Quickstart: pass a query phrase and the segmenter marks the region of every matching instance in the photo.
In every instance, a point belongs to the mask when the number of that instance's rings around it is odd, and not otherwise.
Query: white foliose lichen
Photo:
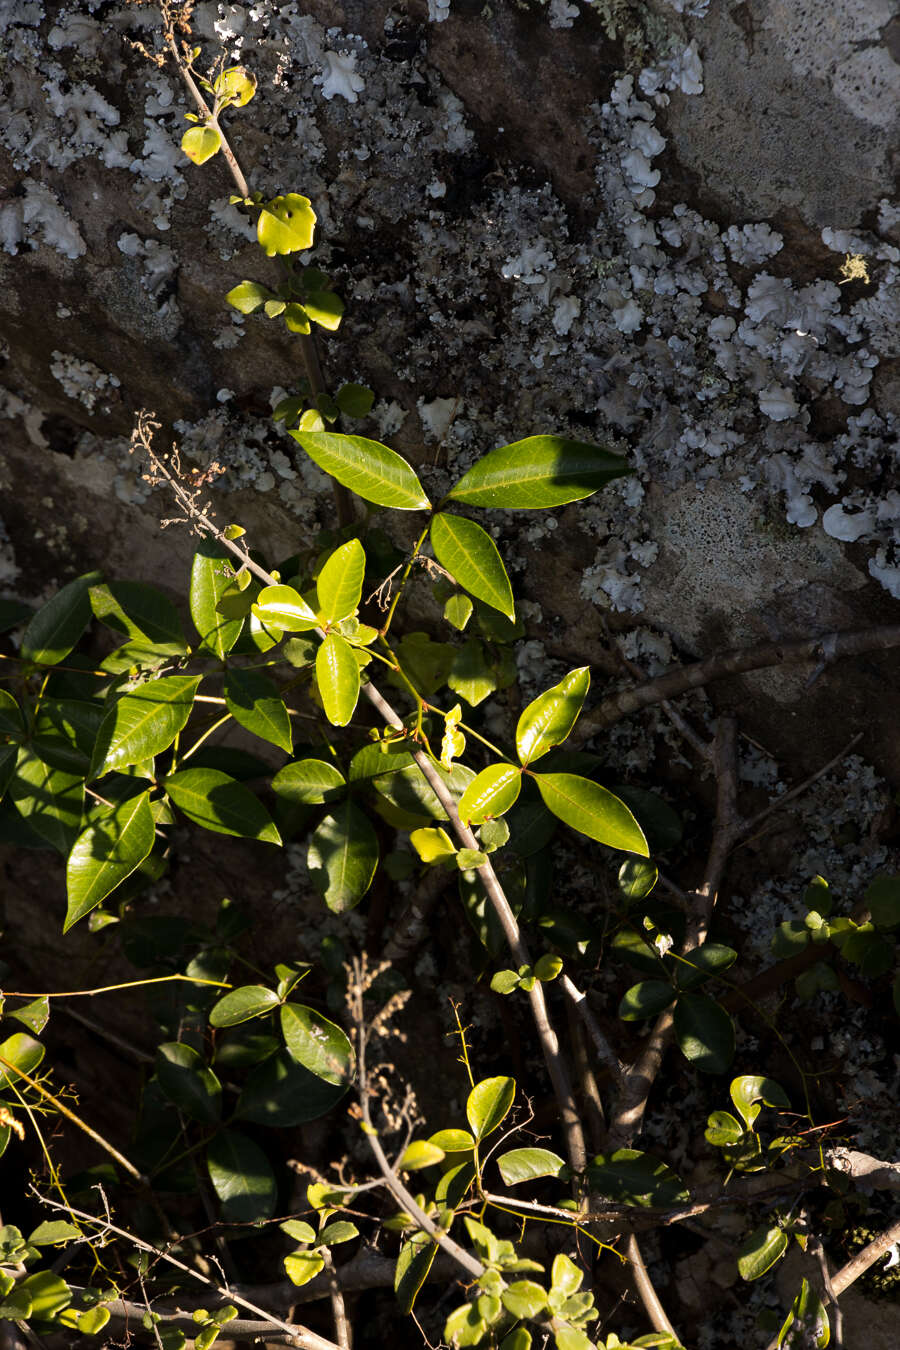
[[[69,354],[54,350],[51,357],[50,371],[68,397],[78,402],[89,412],[93,412],[99,400],[108,397],[110,392],[120,386],[120,380],[114,375],[104,372],[92,362]],[[109,412],[109,407],[101,404],[100,412]]]

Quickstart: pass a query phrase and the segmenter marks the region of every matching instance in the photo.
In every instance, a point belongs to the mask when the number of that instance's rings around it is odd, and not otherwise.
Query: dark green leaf
[[[260,985],[248,985],[233,990],[218,1001],[212,1009],[209,1016],[210,1025],[217,1028],[231,1027],[262,1015],[279,1005],[279,998],[272,990]]]
[[[74,774],[52,767],[46,763],[27,745],[22,745],[18,751],[14,771],[9,781],[7,792],[20,814],[44,842],[63,854],[68,853],[77,837],[82,821],[85,785],[83,776]]]
[[[550,811],[577,831],[610,847],[648,856],[649,851],[645,837],[633,815],[621,800],[591,780],[574,775],[562,774],[534,774],[535,780],[544,802]]]
[[[883,929],[890,930],[900,925],[900,877],[877,876],[867,889],[865,899],[874,924]]]
[[[619,887],[625,897],[630,901],[639,901],[651,893],[658,881],[658,870],[652,862],[643,859],[629,858],[624,861],[619,869],[618,878]]]
[[[374,392],[366,386],[353,383],[347,383],[340,387],[335,396],[336,402],[341,413],[346,416],[357,419],[367,417],[374,403]]]
[[[675,1033],[681,1052],[703,1072],[716,1073],[725,1072],[733,1061],[735,1042],[734,1027],[730,1016],[710,997],[704,994],[686,993],[680,995],[675,1007],[674,1018]]]
[[[407,1315],[412,1312],[416,1297],[427,1277],[437,1251],[437,1246],[427,1234],[418,1232],[408,1241],[402,1244],[398,1257],[395,1271],[394,1288],[401,1314]]]
[[[700,985],[707,979],[713,975],[722,973],[733,965],[737,958],[737,952],[729,947],[713,943],[705,943],[702,947],[695,949],[685,958],[677,962],[677,975],[679,986],[687,991]]]
[[[238,723],[253,734],[275,745],[290,754],[292,746],[290,719],[284,702],[276,686],[265,677],[254,671],[230,667],[226,674],[224,691],[228,710]]]
[[[655,1016],[671,1004],[677,993],[670,983],[660,980],[647,980],[634,985],[626,992],[619,1005],[618,1016],[626,1021],[639,1021]]]
[[[0,598],[0,633],[5,633],[18,626],[32,615],[34,611],[31,606],[17,600],[6,598]]]
[[[402,741],[379,741],[365,746],[354,754],[349,766],[349,778],[351,782],[357,782],[396,772],[414,766],[414,760]]]
[[[689,1195],[680,1178],[663,1162],[649,1154],[631,1149],[620,1149],[609,1155],[597,1155],[587,1168],[587,1180],[591,1189],[614,1201],[637,1206],[670,1207],[689,1202]]]
[[[24,732],[24,723],[21,711],[14,697],[5,690],[0,689],[0,735],[7,735],[13,737],[21,737]]]
[[[92,773],[94,777],[153,758],[167,749],[187,723],[202,676],[169,676],[153,680],[119,697],[105,715],[99,729],[93,752]]]
[[[353,1055],[349,1040],[340,1027],[311,1008],[292,1003],[282,1005],[280,1015],[282,1031],[287,1049],[292,1058],[316,1076],[335,1086],[347,1084],[351,1072]]]
[[[320,822],[310,841],[307,859],[311,880],[332,911],[342,913],[355,907],[365,894],[372,882],[379,856],[377,836],[368,818],[353,801],[347,800]]]
[[[273,1056],[250,1072],[237,1106],[236,1118],[277,1128],[287,1128],[317,1119],[332,1109],[346,1093],[346,1084],[334,1085],[318,1077],[297,1063],[284,1051]]]
[[[143,583],[131,581],[113,581],[90,588],[90,601],[95,617],[112,629],[133,640],[159,648],[168,647],[172,654],[183,653],[186,649],[186,643],[178,613],[169,599],[159,590]]]
[[[163,786],[176,806],[190,819],[210,831],[241,837],[252,838],[265,842],[280,845],[281,839],[276,826],[258,798],[246,787],[220,771],[209,769],[186,769],[167,776],[163,781]]]
[[[101,572],[89,572],[67,584],[49,601],[37,611],[29,622],[22,636],[20,654],[24,660],[44,665],[57,665],[75,646],[91,619],[90,588],[102,580]]]
[[[662,852],[677,845],[681,840],[683,832],[680,818],[673,808],[655,793],[643,789],[617,784],[613,790],[629,808],[640,824],[644,832],[653,853]]]
[[[254,1142],[235,1130],[225,1129],[213,1137],[207,1149],[207,1166],[211,1182],[221,1205],[222,1217],[226,1222],[252,1223],[271,1218],[275,1211],[277,1196],[277,1188],[274,1173],[264,1153]]]
[[[222,1089],[218,1079],[195,1050],[183,1042],[169,1042],[157,1046],[156,1071],[161,1090],[177,1108],[193,1119],[209,1125],[216,1124],[220,1118]]]
[[[402,457],[378,442],[364,438],[324,432],[313,433],[291,430],[291,434],[320,468],[363,499],[378,505],[401,510],[428,510],[430,503],[414,471]]]
[[[225,620],[218,611],[218,604],[233,582],[233,565],[231,556],[225,548],[212,540],[202,540],[193,558],[189,597],[190,612],[204,649],[222,660],[238,640],[242,626],[242,620]]]
[[[513,621],[515,617],[513,594],[502,559],[490,535],[474,521],[450,513],[437,513],[432,519],[430,527],[431,545],[438,562],[451,573],[457,584]]]
[[[520,441],[494,449],[480,459],[451,490],[449,498],[474,506],[525,509],[554,507],[589,496],[613,479],[631,472],[630,465],[621,457],[595,446],[555,436],[533,436]]]

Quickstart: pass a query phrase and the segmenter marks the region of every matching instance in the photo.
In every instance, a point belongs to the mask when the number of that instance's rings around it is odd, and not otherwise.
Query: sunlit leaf
[[[222,546],[212,540],[202,540],[195,551],[192,566],[189,595],[189,604],[191,616],[205,650],[222,660],[238,640],[242,626],[242,620],[226,620],[218,611],[218,605],[225,593],[233,585],[233,572],[231,556]]]
[[[631,471],[627,462],[621,457],[595,446],[555,436],[532,436],[524,440],[494,449],[480,459],[451,490],[449,498],[474,506],[525,509],[553,507],[587,497],[610,481]]]
[[[325,432],[313,433],[291,430],[291,434],[320,468],[357,495],[375,504],[402,510],[428,510],[430,503],[415,473],[405,459],[379,442],[360,437]]]
[[[208,1145],[206,1160],[211,1183],[219,1200],[223,1219],[227,1222],[252,1223],[271,1218],[275,1211],[277,1196],[276,1180],[270,1163],[258,1145],[237,1130],[225,1129],[215,1135]]]
[[[225,69],[214,82],[214,91],[223,104],[227,103],[239,107],[244,106],[253,98],[257,85],[256,77],[251,71],[241,65]]]
[[[576,775],[562,773],[558,774],[535,774],[534,777],[544,803],[553,814],[579,832],[610,847],[648,856],[649,851],[645,837],[633,815],[621,800],[593,781]]]
[[[353,1057],[349,1040],[341,1028],[313,1009],[302,1005],[287,1003],[281,1006],[280,1016],[282,1031],[288,1051],[292,1058],[316,1076],[333,1085],[339,1085],[347,1081],[351,1070]]]
[[[141,865],[152,851],[155,837],[155,827],[149,791],[125,799],[110,812],[93,821],[76,840],[68,859],[66,872],[68,902],[64,931],[68,930],[92,910]]]
[[[499,1076],[483,1080],[472,1089],[467,1099],[466,1108],[467,1119],[475,1138],[479,1141],[498,1127],[511,1108],[515,1095],[516,1087],[515,1080],[510,1077]]]
[[[320,620],[333,624],[355,613],[360,601],[366,562],[364,550],[358,539],[351,539],[334,551],[321,568],[316,581]]]
[[[394,1289],[401,1313],[407,1315],[412,1311],[416,1297],[427,1277],[437,1251],[437,1246],[427,1234],[419,1232],[402,1245],[397,1260],[394,1281]]]
[[[286,765],[274,776],[271,786],[276,795],[289,802],[304,805],[318,805],[340,799],[344,794],[346,783],[342,774],[331,762],[311,758],[294,761]]]
[[[563,1159],[550,1150],[534,1147],[513,1149],[497,1157],[497,1164],[504,1182],[508,1186],[516,1185],[538,1178],[548,1176],[561,1177],[566,1170],[566,1165]]]
[[[311,837],[307,858],[310,878],[330,909],[337,913],[342,913],[357,906],[371,884],[379,857],[377,837],[369,819],[354,802],[347,800],[321,821]]]
[[[352,647],[336,633],[329,633],[320,645],[316,660],[316,680],[326,717],[334,726],[344,726],[349,723],[358,702],[360,686],[360,668]]]
[[[217,1002],[212,1009],[209,1016],[210,1025],[217,1028],[225,1028],[234,1026],[266,1013],[279,1005],[279,998],[273,990],[260,985],[248,985],[232,990]]]
[[[260,245],[269,257],[288,254],[309,249],[313,244],[316,216],[307,197],[295,193],[272,198],[260,212],[257,224],[257,237]]]
[[[181,147],[183,151],[191,161],[198,165],[202,165],[215,155],[220,150],[222,142],[221,134],[217,129],[209,126],[197,126],[185,131],[181,141]]]
[[[751,1232],[741,1245],[737,1262],[740,1275],[745,1281],[753,1281],[767,1272],[784,1254],[788,1246],[788,1236],[781,1228],[764,1224]]]
[[[281,845],[281,839],[275,824],[258,798],[245,786],[219,770],[199,768],[182,770],[167,776],[162,785],[178,809],[197,824],[210,831]]]
[[[458,804],[460,818],[465,825],[479,825],[490,819],[501,816],[512,807],[519,795],[522,781],[522,774],[515,765],[503,764],[493,764],[480,772],[467,787]]]
[[[7,1038],[0,1046],[0,1090],[5,1090],[13,1086],[21,1086],[22,1080],[17,1070],[31,1076],[43,1060],[45,1053],[45,1047],[33,1037],[26,1033],[18,1032]]]
[[[432,518],[430,529],[430,541],[437,561],[451,573],[458,585],[508,617],[514,620],[514,604],[512,591],[503,561],[490,535],[477,523],[455,514],[439,513]]]
[[[744,1075],[735,1078],[730,1085],[730,1095],[747,1128],[751,1129],[760,1111],[762,1104],[774,1108],[781,1107],[790,1109],[790,1101],[784,1089],[774,1080],[768,1077],[753,1075]]]
[[[524,766],[539,758],[568,737],[580,713],[590,685],[590,674],[588,666],[571,670],[559,683],[530,703],[519,718],[516,733],[516,747],[521,762]]]

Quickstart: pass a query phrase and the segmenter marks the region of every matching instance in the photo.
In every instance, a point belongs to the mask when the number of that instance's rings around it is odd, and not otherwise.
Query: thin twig
[[[336,1339],[342,1350],[352,1350],[352,1329],[348,1319],[340,1281],[338,1280],[330,1251],[324,1248],[323,1255],[325,1262],[325,1273],[329,1281],[329,1292]]]
[[[764,820],[781,809],[788,802],[807,792],[815,783],[843,761],[863,738],[863,732],[858,732],[850,740],[844,748],[824,765],[796,786],[775,799],[756,815],[746,821],[743,832],[745,836],[751,834]]]
[[[690,665],[677,667],[634,688],[620,691],[607,697],[580,720],[577,737],[583,741],[639,709],[671,699],[725,677],[784,664],[830,663],[836,660],[869,652],[890,650],[900,645],[900,624],[886,624],[859,629],[833,631],[823,635],[791,642],[771,642],[729,651]]]
[[[268,1328],[281,1330],[301,1350],[341,1350],[335,1343],[300,1325],[294,1325],[270,1314],[242,1296],[221,1286],[207,1276],[169,1254],[145,1242],[134,1234],[113,1224],[108,1218],[102,1218],[45,1197],[36,1188],[30,1187],[32,1193],[46,1206],[57,1211],[61,1211],[103,1230],[103,1234],[112,1233],[157,1259],[176,1268],[214,1291],[227,1302],[240,1306],[260,1317]]]

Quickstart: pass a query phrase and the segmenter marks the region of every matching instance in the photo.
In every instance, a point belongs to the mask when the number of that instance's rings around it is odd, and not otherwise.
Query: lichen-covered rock
[[[206,0],[194,8],[195,35],[211,64],[220,52],[251,67],[259,82],[256,101],[227,120],[235,149],[255,188],[306,193],[319,216],[316,264],[330,271],[348,306],[342,328],[320,344],[328,379],[365,381],[379,396],[365,433],[386,439],[413,459],[438,493],[488,447],[541,429],[598,439],[630,454],[637,472],[595,498],[532,521],[510,512],[495,519],[520,592],[543,617],[528,635],[548,660],[599,633],[599,611],[666,632],[684,651],[890,616],[900,593],[900,508],[896,502],[899,216],[889,197],[900,68],[889,0],[718,6],[696,2],[499,4],[319,0],[220,4]],[[156,50],[158,20],[151,6],[29,3],[2,6],[6,116],[0,128],[0,273],[4,290],[4,511],[9,540],[2,582],[30,598],[86,561],[171,580],[173,534],[154,539],[154,507],[126,451],[133,409],[154,407],[193,463],[224,462],[230,515],[289,545],[331,519],[328,483],[268,416],[299,375],[297,348],[281,327],[228,310],[222,295],[239,280],[265,270],[220,158],[198,169],[178,149],[186,101],[173,69],[151,64],[134,44]],[[814,723],[820,748],[832,748],[817,700],[842,697],[835,681],[802,696],[797,682],[782,683],[802,748]],[[34,537],[48,495],[61,522]],[[894,686],[875,699],[887,717]]]

